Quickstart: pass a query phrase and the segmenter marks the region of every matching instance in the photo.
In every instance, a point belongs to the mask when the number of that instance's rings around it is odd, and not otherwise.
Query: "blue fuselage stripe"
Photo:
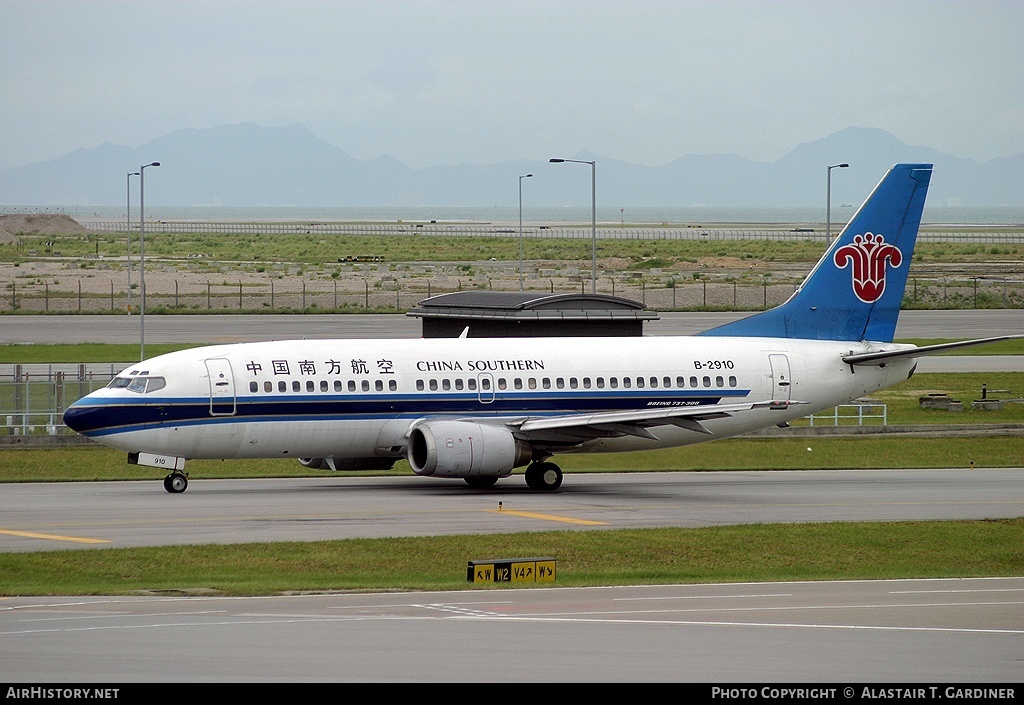
[[[92,437],[138,429],[213,423],[266,422],[323,420],[358,420],[467,414],[479,416],[520,415],[541,416],[650,408],[706,406],[716,404],[723,398],[741,398],[747,396],[749,389],[714,390],[647,390],[643,394],[598,392],[566,394],[498,392],[492,401],[483,401],[475,394],[378,395],[374,396],[333,395],[268,397],[250,396],[215,403],[211,408],[210,397],[170,399],[92,399],[87,405],[79,401],[65,412],[65,422],[79,432]]]

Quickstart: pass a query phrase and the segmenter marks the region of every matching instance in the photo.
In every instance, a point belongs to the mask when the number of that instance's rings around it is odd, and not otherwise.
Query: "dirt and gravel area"
[[[477,290],[520,291],[518,261],[442,262],[327,263],[319,264],[223,262],[183,255],[176,258],[147,258],[145,275],[147,311],[158,312],[160,308],[201,312],[317,310],[409,310],[429,296],[454,291]],[[730,256],[711,256],[682,261],[661,268],[637,269],[631,260],[608,257],[598,259],[597,292],[639,301],[654,310],[705,308],[753,310],[778,304],[787,299],[812,266],[808,263],[769,262]],[[112,313],[138,308],[141,296],[138,260],[105,256],[66,257],[58,251],[25,250],[16,261],[0,262],[0,312]],[[1020,280],[1007,287],[1007,274],[983,272],[972,282],[959,265],[931,265],[932,270],[915,281],[913,295],[923,302],[971,304],[977,297],[979,280],[985,294],[1010,304],[1024,296]],[[524,290],[545,293],[589,293],[591,289],[591,261],[526,261],[522,278]],[[92,232],[64,214],[0,214],[0,243],[16,244],[20,232],[38,235]]]

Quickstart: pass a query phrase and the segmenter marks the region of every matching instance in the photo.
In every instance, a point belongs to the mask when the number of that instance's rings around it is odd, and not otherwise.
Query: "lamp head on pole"
[[[579,160],[575,159],[555,158],[550,158],[549,161],[551,163],[573,163],[588,164],[594,167],[596,164],[596,162],[591,160]]]

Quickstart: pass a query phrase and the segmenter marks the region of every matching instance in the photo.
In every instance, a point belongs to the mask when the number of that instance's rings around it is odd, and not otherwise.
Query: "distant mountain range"
[[[528,195],[530,206],[580,206],[591,202],[590,173],[585,165],[560,165],[525,159],[492,164],[466,164],[414,169],[389,156],[360,161],[318,138],[302,125],[263,127],[248,123],[176,131],[135,148],[110,144],[76,150],[57,159],[13,168],[0,173],[0,204],[50,206],[118,206],[126,203],[126,174],[156,160],[162,167],[146,171],[146,204],[157,206],[515,206],[518,202],[518,176],[533,172]],[[602,207],[684,206],[787,207],[819,206],[824,200],[828,165],[847,162],[851,168],[832,171],[833,204],[862,202],[890,165],[899,162],[927,162],[936,164],[928,201],[939,206],[1024,206],[1024,153],[980,163],[950,156],[924,146],[908,146],[880,129],[850,127],[817,141],[801,144],[776,162],[755,162],[733,154],[685,155],[665,165],[650,167],[581,152],[570,158],[596,161],[597,200]]]

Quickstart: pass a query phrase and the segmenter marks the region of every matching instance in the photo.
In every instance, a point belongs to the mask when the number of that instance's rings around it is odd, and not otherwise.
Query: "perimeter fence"
[[[178,234],[202,233],[245,234],[253,235],[274,234],[405,236],[410,235],[437,236],[550,238],[555,239],[686,240],[739,240],[828,241],[825,230],[808,227],[761,229],[737,227],[667,226],[579,227],[530,225],[522,228],[486,223],[453,224],[445,223],[340,223],[250,222],[146,221],[146,232]],[[1023,243],[1024,235],[1020,229],[1009,231],[982,228],[954,229],[940,231],[922,230],[919,235],[919,241],[994,245]],[[138,228],[123,221],[88,221],[82,224],[90,231],[113,233],[137,232]],[[838,234],[838,229],[833,229],[832,236]]]
[[[67,406],[89,393],[106,385],[120,371],[132,363],[105,363],[98,364],[0,364],[0,443],[10,443],[42,436],[57,437],[76,437],[63,423],[62,416]]]
[[[164,263],[159,276],[147,273],[146,313],[311,313],[406,312],[427,298],[444,293],[475,290],[535,292],[539,294],[588,293],[591,289],[591,275],[576,269],[530,271],[521,290],[514,268],[481,271],[468,276],[426,272],[416,267],[341,269],[330,265],[292,277],[234,271],[203,274],[180,272]],[[595,281],[597,293],[631,299],[657,311],[716,310],[758,311],[783,303],[794,291],[803,275],[738,274],[601,271]],[[0,297],[0,313],[110,314],[140,311],[140,289],[127,286],[124,271],[113,265],[65,287],[53,286],[44,276],[23,283],[13,282]],[[982,270],[976,273],[962,271],[956,276],[911,277],[904,297],[903,308],[940,309],[1024,308],[1024,278],[996,277]]]

